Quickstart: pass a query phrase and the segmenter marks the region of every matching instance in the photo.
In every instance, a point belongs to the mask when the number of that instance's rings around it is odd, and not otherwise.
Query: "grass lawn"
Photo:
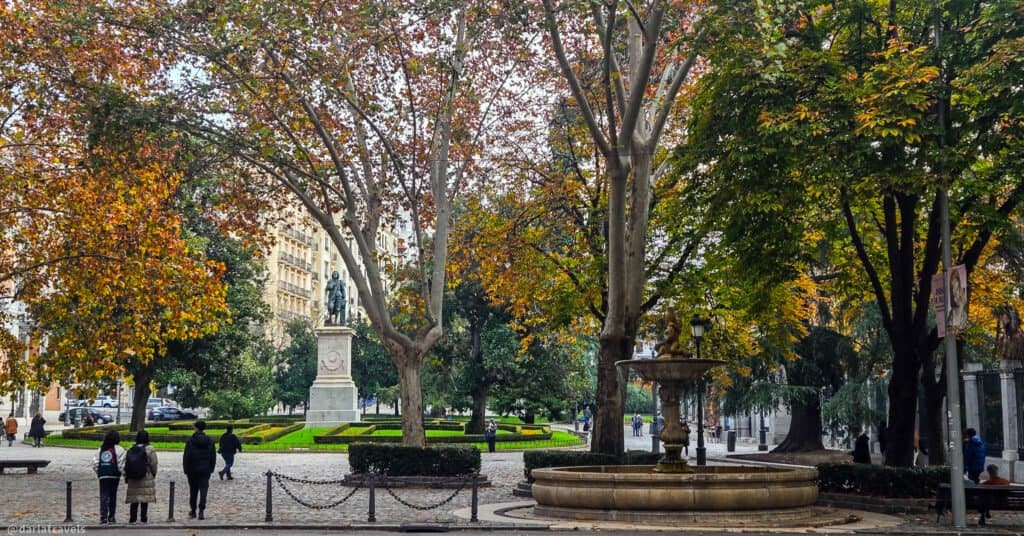
[[[312,451],[347,451],[347,444],[315,444],[313,436],[325,434],[331,428],[304,428],[267,443],[255,445],[243,445],[243,451],[286,451],[296,449]],[[497,450],[516,450],[578,446],[585,443],[570,433],[553,431],[551,440],[505,442],[499,441],[496,446]],[[60,446],[98,448],[101,442],[81,439],[65,439],[55,434],[44,438],[44,444],[51,446]],[[153,447],[161,450],[180,451],[184,449],[184,440],[189,434],[184,434],[181,442],[152,442]],[[461,431],[426,430],[428,437],[444,437],[461,436]],[[401,430],[382,430],[374,433],[375,436],[397,437],[401,435]],[[472,443],[472,445],[485,452],[487,448],[486,442]],[[154,433],[158,430],[167,431],[166,427],[155,427],[147,429]],[[126,438],[122,441],[123,446],[127,446],[132,442]],[[499,434],[505,434],[509,432],[499,430]]]

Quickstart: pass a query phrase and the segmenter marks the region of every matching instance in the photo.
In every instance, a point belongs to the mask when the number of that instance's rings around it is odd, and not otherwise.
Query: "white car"
[[[101,395],[96,397],[90,406],[95,407],[104,407],[111,408],[117,406],[117,400],[105,395]]]

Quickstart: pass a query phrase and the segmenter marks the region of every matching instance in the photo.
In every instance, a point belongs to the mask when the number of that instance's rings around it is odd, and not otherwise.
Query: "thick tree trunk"
[[[154,369],[152,365],[146,365],[140,367],[133,372],[134,386],[135,384],[132,408],[132,416],[130,424],[130,431],[135,432],[141,430],[145,427],[145,423],[148,399],[151,393],[150,386],[154,373]]]
[[[914,433],[916,426],[917,404],[920,367],[910,348],[894,348],[893,370],[888,389],[890,403],[887,436],[887,446],[885,454],[885,465],[899,467],[909,467],[913,465],[914,449]]]
[[[480,434],[484,433],[486,406],[490,389],[490,385],[484,384],[475,386],[472,390],[473,406],[471,418],[466,428],[466,433],[475,434]]]
[[[943,440],[944,427],[943,408],[945,398],[944,385],[940,383],[939,393],[931,395],[926,394],[925,403],[927,411],[927,422],[923,425],[928,431],[928,465],[946,465],[946,447]],[[926,388],[926,393],[930,390]]]
[[[622,455],[624,448],[623,403],[623,396],[615,361],[630,359],[632,355],[633,339],[629,337],[614,338],[602,335],[600,342],[596,400],[597,401],[591,447],[592,452],[616,455]]]
[[[400,404],[403,417],[402,422],[402,446],[425,447],[425,434],[423,422],[423,409],[420,370],[420,360],[408,355],[406,355],[397,361],[401,364],[397,367],[399,376],[401,392]]]
[[[824,446],[822,442],[822,427],[820,401],[816,398],[805,402],[794,402],[791,407],[791,423],[786,438],[771,452],[804,452],[824,450]]]

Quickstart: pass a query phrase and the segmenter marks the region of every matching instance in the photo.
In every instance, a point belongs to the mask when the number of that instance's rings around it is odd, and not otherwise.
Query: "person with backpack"
[[[185,443],[183,459],[183,468],[189,484],[189,518],[196,518],[198,505],[198,519],[205,519],[204,512],[206,504],[210,478],[215,469],[216,461],[216,449],[213,442],[205,433],[205,421],[197,420],[193,425],[194,433]]]
[[[493,419],[489,421],[489,422],[486,428],[484,436],[486,442],[488,446],[488,451],[492,453],[496,451],[496,443],[497,425]]]
[[[150,444],[149,433],[145,430],[140,430],[136,436],[135,444],[126,452],[124,472],[127,488],[125,502],[130,505],[130,515],[129,524],[134,524],[138,521],[148,523],[148,507],[150,502],[156,502],[155,479],[158,467],[157,453]]]
[[[93,459],[93,469],[99,480],[100,502],[100,524],[112,524],[117,522],[115,517],[117,489],[124,467],[126,450],[119,445],[120,441],[119,433],[115,430],[108,430],[100,447]]]
[[[217,473],[222,481],[226,476],[228,480],[233,480],[231,469],[233,465],[235,453],[242,451],[242,445],[238,437],[233,433],[233,425],[227,425],[225,433],[220,437],[219,444],[219,451],[224,460],[225,464],[224,468]]]

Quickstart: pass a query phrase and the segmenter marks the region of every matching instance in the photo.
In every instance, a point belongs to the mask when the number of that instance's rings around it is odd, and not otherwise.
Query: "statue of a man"
[[[340,280],[339,272],[333,271],[330,279],[325,286],[326,296],[325,302],[328,314],[326,324],[331,324],[344,325],[346,318],[346,298],[344,286],[344,282]]]

